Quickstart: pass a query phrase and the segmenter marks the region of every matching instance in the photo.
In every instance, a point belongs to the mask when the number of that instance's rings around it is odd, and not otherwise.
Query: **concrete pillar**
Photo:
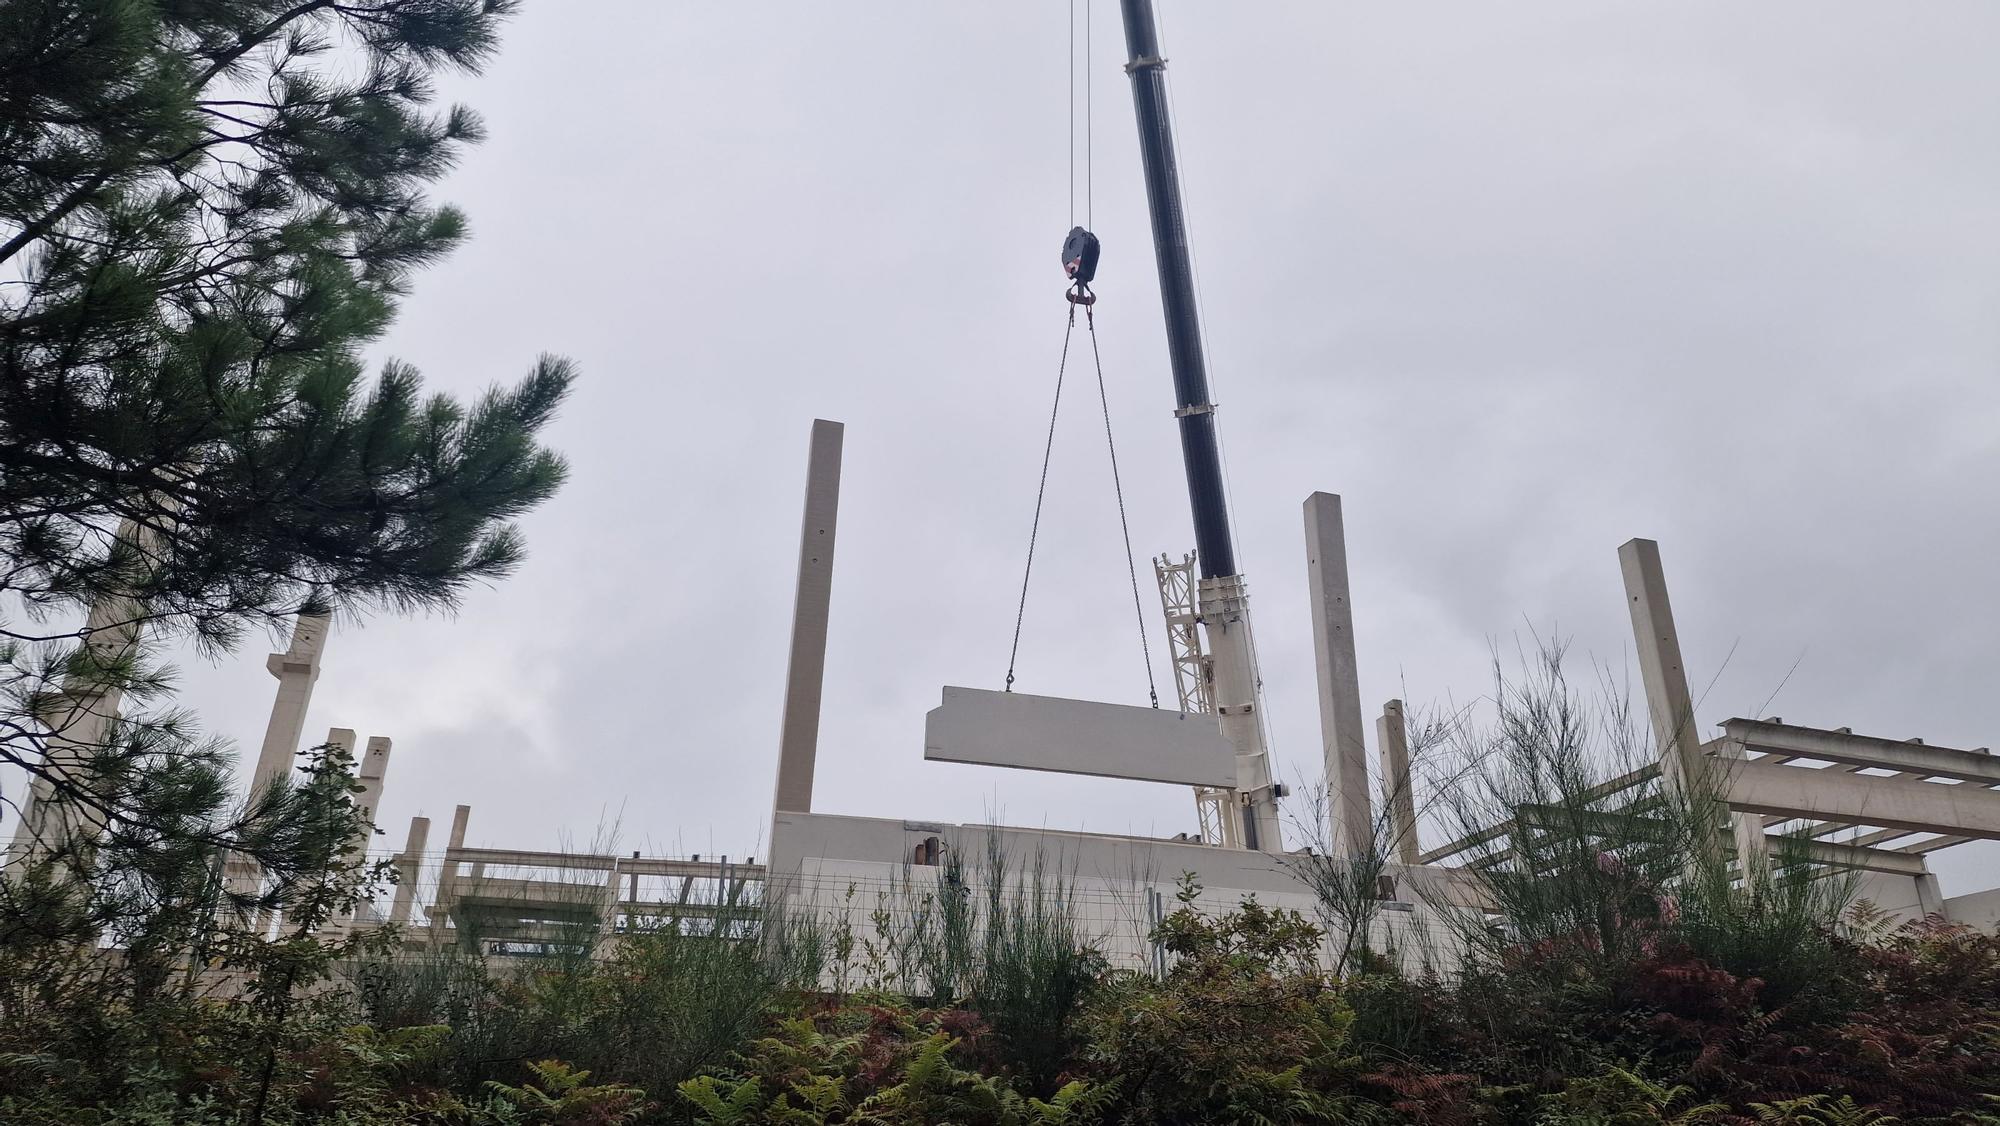
[[[301,615],[296,619],[287,651],[267,656],[267,668],[280,683],[251,781],[253,793],[269,785],[275,779],[289,777],[298,753],[305,718],[320,669],[320,662],[329,622],[324,615]]]
[[[838,422],[815,420],[812,426],[791,641],[774,798],[774,812],[810,812],[824,675],[844,426]]]
[[[1389,700],[1383,707],[1383,713],[1377,720],[1378,747],[1382,762],[1383,800],[1389,815],[1391,835],[1389,855],[1397,863],[1408,866],[1418,866],[1420,854],[1414,799],[1413,784],[1402,700]]]
[[[390,920],[393,925],[405,925],[409,922],[422,870],[423,855],[427,842],[430,820],[424,817],[412,817],[404,848],[397,858],[398,882],[393,896]]]
[[[1361,708],[1340,497],[1317,491],[1305,500],[1304,511],[1325,775],[1332,824],[1330,842],[1338,856],[1371,856],[1376,846],[1364,740],[1365,719]]]
[[[1925,915],[1945,915],[1946,911],[1945,902],[1938,879],[1934,873],[1928,871],[1915,878],[1919,909]]]
[[[1634,538],[1620,547],[1619,555],[1651,725],[1660,759],[1662,780],[1672,789],[1690,796],[1689,801],[1720,803],[1729,783],[1717,766],[1703,754],[1657,542]],[[1746,878],[1768,872],[1768,847],[1759,817],[1734,815],[1723,805],[1717,817],[1726,817],[1736,845],[1739,862]],[[1707,848],[1708,833],[1699,833],[1696,844]]]
[[[470,806],[461,804],[455,807],[453,822],[439,876],[438,885],[429,920],[432,946],[441,945],[447,934],[446,924],[455,899],[459,862],[456,858],[458,851],[464,847],[470,812]]]
[[[366,747],[357,766],[357,780],[363,788],[355,797],[356,803],[367,819],[371,829],[379,826],[378,812],[385,783],[386,771],[393,746],[392,739],[382,736],[374,736],[367,739]]]
[[[65,678],[61,690],[37,707],[37,717],[43,725],[44,774],[32,775],[26,796],[17,803],[21,815],[6,856],[9,867],[30,857],[89,847],[103,828],[101,817],[86,805],[62,794],[64,789],[90,790],[94,784],[87,765],[105,746],[122,704],[122,690],[90,672],[82,670]],[[106,598],[91,607],[83,632],[83,645],[99,667],[113,667],[136,654],[144,631],[136,621],[144,608],[125,598]],[[144,546],[156,539],[128,520],[118,531],[118,539]]]

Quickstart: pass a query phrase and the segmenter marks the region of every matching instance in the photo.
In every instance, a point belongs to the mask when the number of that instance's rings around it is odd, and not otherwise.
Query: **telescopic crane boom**
[[[1155,251],[1199,565],[1198,611],[1208,639],[1209,667],[1205,672],[1205,693],[1236,758],[1237,789],[1234,798],[1243,846],[1268,851],[1283,851],[1277,806],[1263,724],[1245,588],[1236,564],[1195,292],[1158,32],[1151,0],[1120,0]]]

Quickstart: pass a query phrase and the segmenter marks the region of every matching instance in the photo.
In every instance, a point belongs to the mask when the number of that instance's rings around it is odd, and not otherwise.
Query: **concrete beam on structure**
[[[941,705],[926,715],[925,758],[930,760],[1209,787],[1233,787],[1237,779],[1231,750],[1210,716],[1145,707],[946,686]]]
[[[1303,502],[1315,657],[1332,847],[1342,856],[1370,856],[1376,848],[1364,733],[1367,721],[1362,711],[1340,496],[1316,491]]]
[[[839,486],[844,428],[840,422],[814,420],[811,433],[791,640],[781,727],[778,770],[774,790],[774,811],[810,812],[822,698],[838,508]]]
[[[1987,753],[1734,717],[1721,723],[1727,738],[1742,745],[1748,751],[1837,763],[1852,767],[1889,769],[1917,776],[1946,778],[1988,786],[2000,786],[2000,757]]]
[[[1946,784],[1862,776],[1826,769],[1774,765],[1755,760],[1731,763],[1726,789],[1728,804],[1737,811],[1849,822],[1855,824],[1965,835],[2000,841],[2000,793],[1970,783]]]
[[[1979,838],[1965,835],[1941,835],[1926,840],[1915,842],[1897,847],[1893,851],[1920,855],[1924,855],[1947,848],[1970,842]]]
[[[1913,877],[1923,876],[1928,870],[1922,858],[1899,852],[1824,841],[1791,839],[1775,833],[1764,836],[1766,852],[1800,846],[1808,859],[1820,864]],[[1564,825],[1563,832],[1579,831],[1625,839],[1651,839],[1656,834],[1663,839],[1670,835],[1667,825],[1640,816],[1607,812],[1581,811],[1536,805],[1523,807],[1515,824],[1527,831],[1542,829],[1551,821]],[[1728,845],[1728,836],[1718,831],[1718,840]]]
[[[1515,830],[1514,822],[1508,820],[1472,833],[1421,854],[1421,863],[1429,864],[1458,855],[1499,838]],[[1579,795],[1579,800],[1586,803],[1610,796],[1651,780],[1658,776],[1659,768],[1657,764],[1647,764],[1590,787]]]

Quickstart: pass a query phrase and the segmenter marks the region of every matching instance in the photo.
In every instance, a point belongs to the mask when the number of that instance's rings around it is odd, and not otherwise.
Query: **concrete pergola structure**
[[[1606,796],[1662,776],[1670,786],[1720,786],[1726,798],[1727,843],[1745,864],[1767,864],[1770,830],[1803,827],[1816,860],[1859,873],[1859,894],[1905,918],[1932,913],[1988,927],[2000,922],[2000,889],[1943,900],[1924,855],[1973,839],[2000,839],[2000,762],[1984,751],[1956,750],[1765,721],[1729,719],[1719,740],[1699,739],[1656,543],[1634,539],[1619,549],[1659,762],[1597,787]],[[1249,892],[1268,903],[1311,910],[1314,898],[1286,857],[1206,842],[831,815],[811,810],[839,487],[841,424],[815,421],[809,458],[799,575],[771,829],[770,885],[794,903],[818,911],[850,911],[842,887],[887,887],[936,862],[939,846],[985,838],[1001,851],[1049,857],[1073,878],[1072,901],[1103,930],[1110,953],[1143,963],[1152,956],[1134,919],[1157,918],[1161,894],[1183,872],[1193,873],[1220,907]],[[1228,787],[1232,779],[1211,717],[1199,714],[1200,693],[1183,690],[1186,712],[1123,716],[1119,707],[947,686],[941,705],[926,717],[925,758],[1207,787]],[[1339,497],[1315,492],[1305,501],[1305,524],[1331,841],[1338,852],[1351,856],[1376,848]],[[1387,884],[1401,900],[1381,924],[1394,930],[1427,925],[1417,901],[1475,903],[1479,895],[1463,864],[1482,845],[1532,828],[1530,813],[1438,848],[1422,849],[1401,701],[1389,701],[1376,725],[1388,838]],[[1186,663],[1199,674],[1199,650]]]
[[[492,956],[533,956],[573,947],[606,952],[619,936],[664,926],[709,928],[746,937],[761,902],[765,869],[752,858],[744,860],[664,857],[472,847],[465,843],[472,808],[458,805],[447,846],[435,859],[425,852],[430,820],[413,817],[404,848],[391,859],[399,877],[388,917],[375,922],[404,927],[404,946],[416,949],[459,946]],[[428,896],[421,896],[422,877],[433,859],[437,872]],[[414,917],[420,897],[424,903],[424,919]]]
[[[1984,892],[1945,900],[1925,859],[1928,854],[1976,840],[2000,840],[2000,760],[1987,747],[1967,750],[1927,745],[1920,739],[1896,740],[1784,723],[1781,719],[1726,719],[1719,739],[1699,740],[1657,543],[1633,539],[1619,550],[1659,760],[1593,788],[1592,796],[1604,801],[1663,776],[1674,786],[1694,777],[1725,806],[1731,848],[1739,866],[1768,864],[1769,853],[1780,847],[1801,847],[1809,859],[1834,869],[1864,873],[1864,893],[1887,894],[1892,905],[1906,900],[1922,913],[1986,924],[2000,907],[2000,893]],[[1423,864],[1475,858],[1481,863],[1498,862],[1511,850],[1491,848],[1494,841],[1536,831],[1536,810],[1526,809],[1514,818],[1419,854]]]

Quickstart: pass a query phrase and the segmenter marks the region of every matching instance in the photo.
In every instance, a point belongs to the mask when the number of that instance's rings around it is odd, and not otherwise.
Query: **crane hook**
[[[1100,245],[1098,237],[1080,225],[1072,229],[1065,238],[1062,250],[1062,257],[1065,274],[1073,283],[1065,296],[1072,305],[1090,306],[1096,300],[1088,285],[1094,278],[1100,256]]]

